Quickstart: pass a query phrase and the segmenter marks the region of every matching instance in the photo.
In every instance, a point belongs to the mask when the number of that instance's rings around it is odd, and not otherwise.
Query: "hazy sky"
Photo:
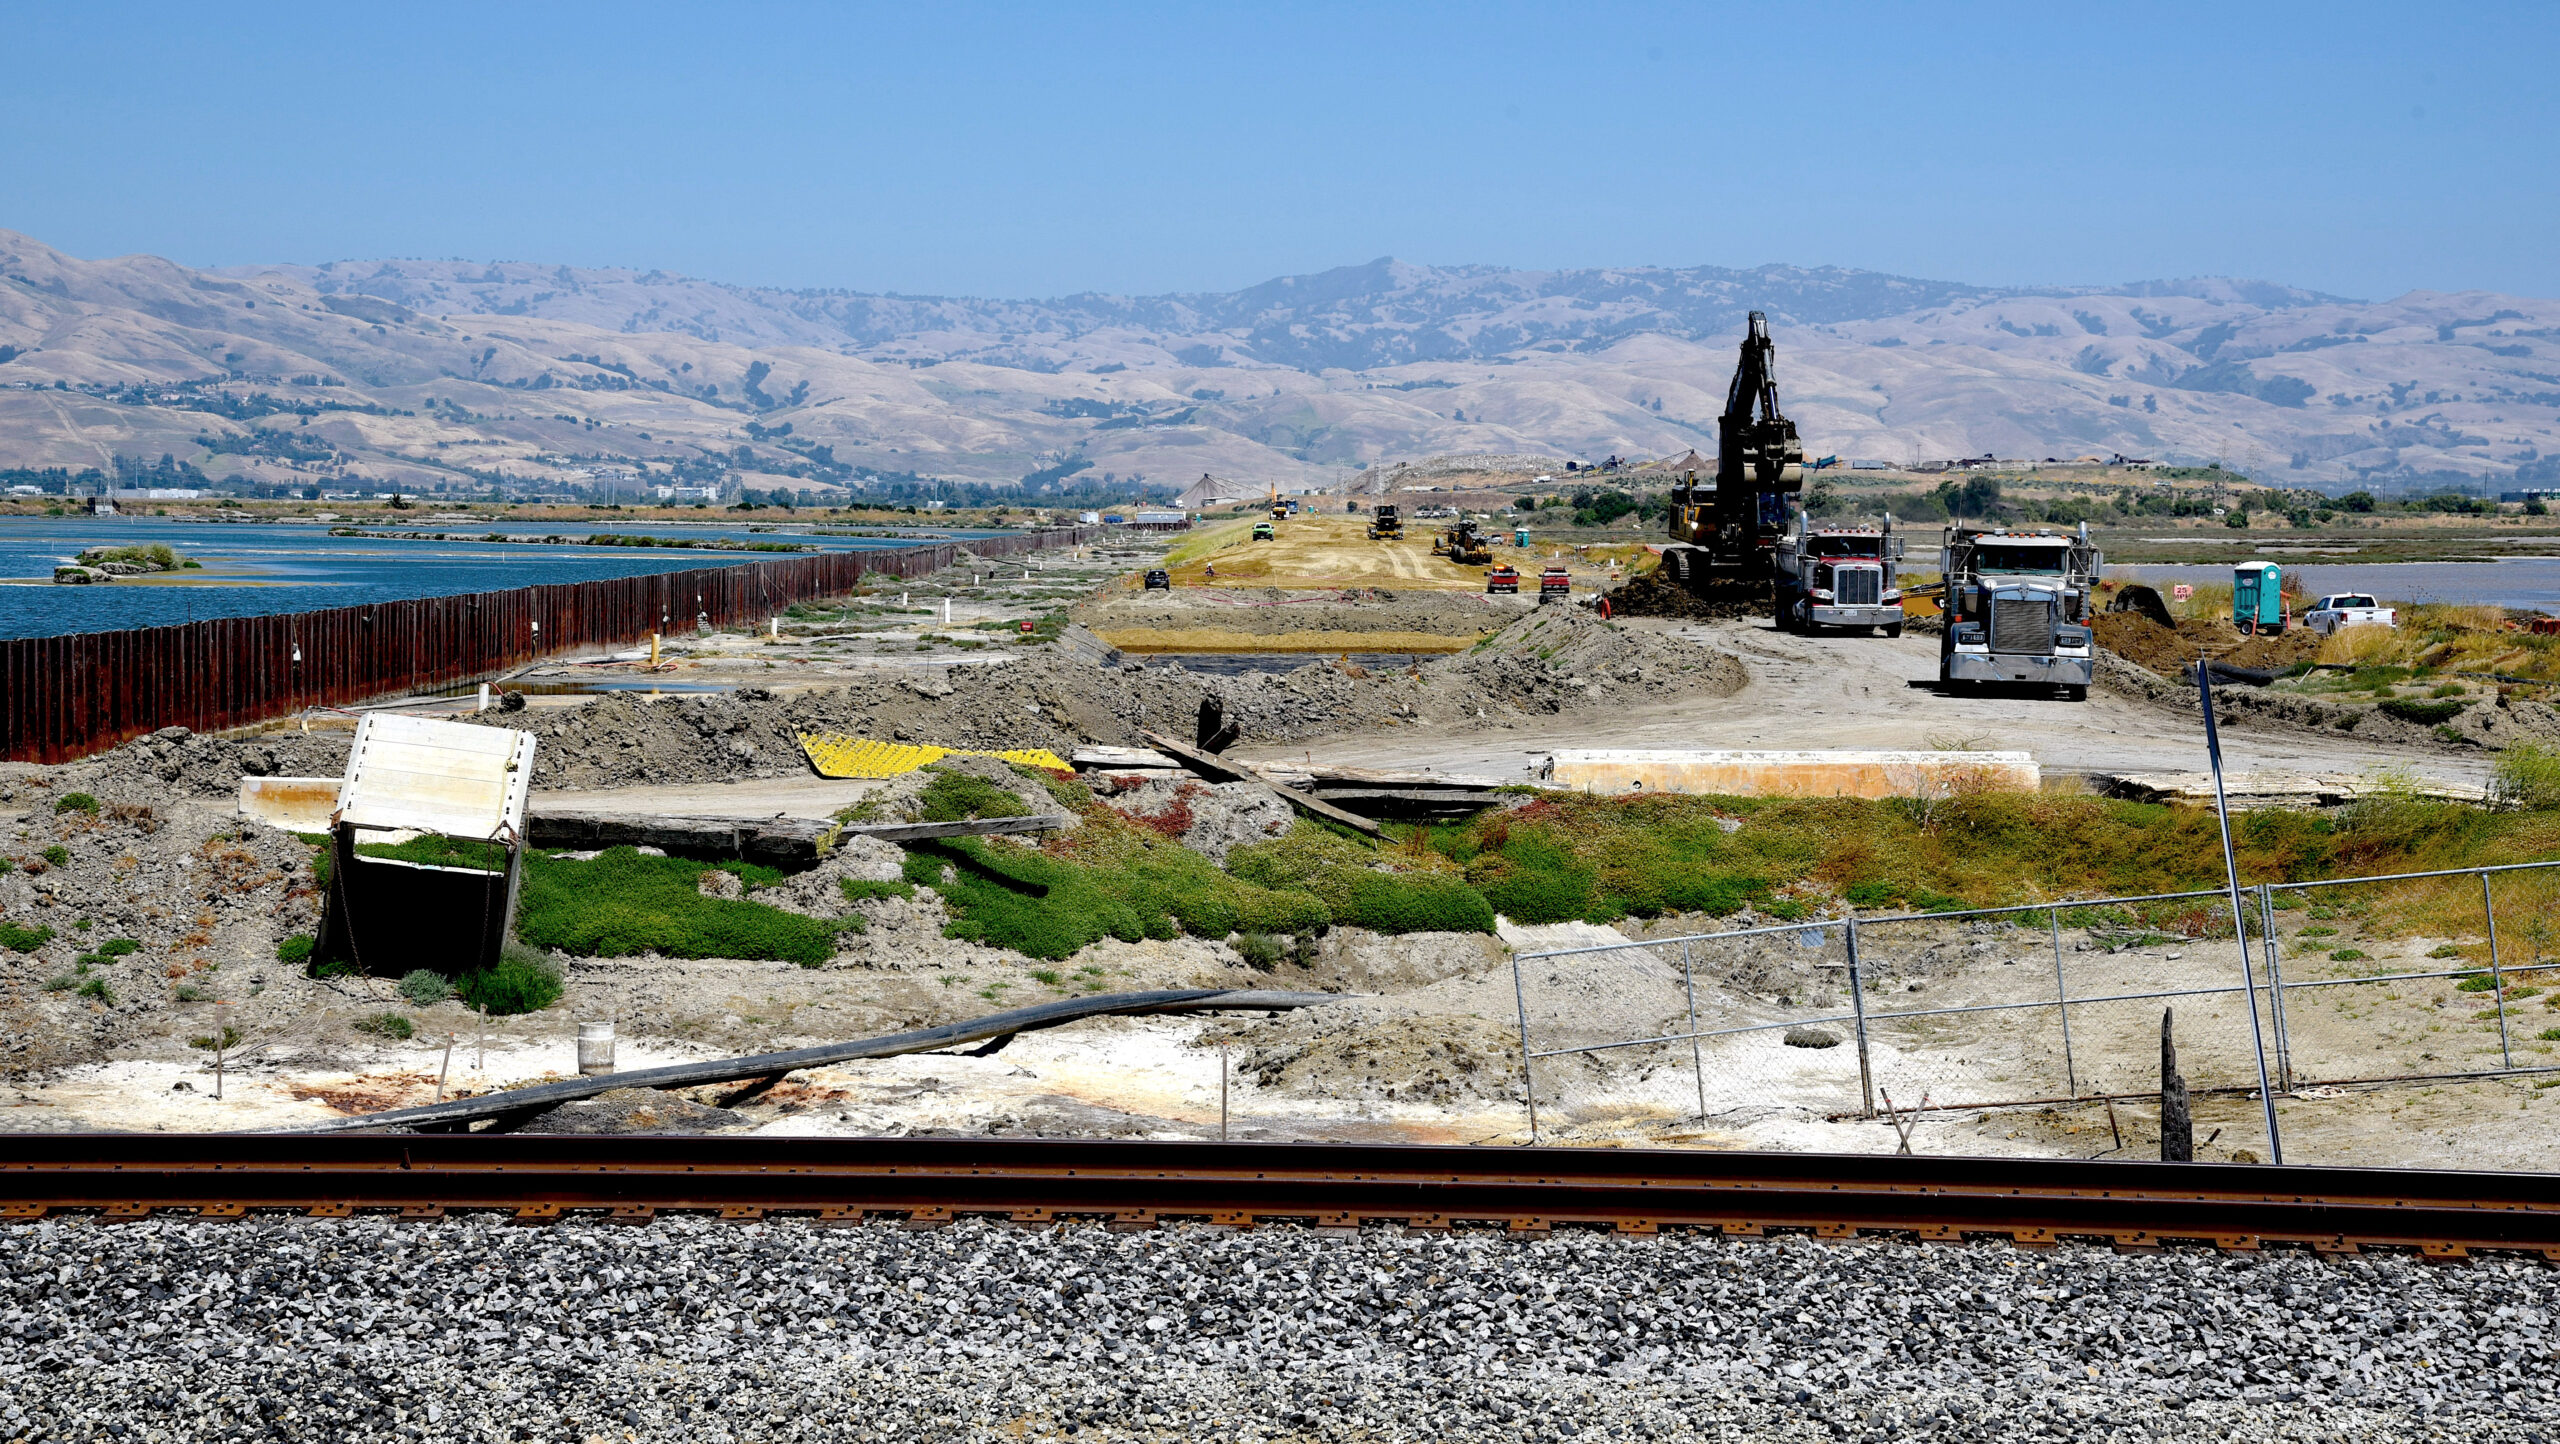
[[[85,256],[148,251],[197,265],[421,255],[656,267],[742,283],[1011,296],[1222,289],[1376,257],[1514,266],[1835,264],[1989,284],[2096,283],[2205,274],[2258,276],[2369,299],[2427,287],[2560,295],[2560,8],[2546,4],[1878,5],[810,5],[43,6],[0,0],[0,224]]]

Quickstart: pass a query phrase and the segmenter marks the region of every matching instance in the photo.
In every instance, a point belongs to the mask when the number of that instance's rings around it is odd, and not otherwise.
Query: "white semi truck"
[[[2076,535],[2044,529],[1996,530],[1959,524],[1946,529],[1941,558],[1945,589],[1945,626],[1941,641],[1941,684],[2025,683],[2055,686],[2070,700],[2083,700],[2095,674],[2091,599],[2103,556],[2089,543],[2085,526]]]
[[[1779,628],[1809,635],[1828,628],[1882,628],[1886,636],[1899,637],[1905,620],[1894,566],[1903,551],[1888,518],[1882,527],[1828,526],[1806,519],[1779,540],[1774,553],[1776,618]]]

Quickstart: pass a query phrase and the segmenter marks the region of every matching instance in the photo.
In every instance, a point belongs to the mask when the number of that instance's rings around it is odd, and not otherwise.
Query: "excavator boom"
[[[1689,472],[1673,489],[1667,525],[1674,542],[1685,543],[1665,558],[1693,588],[1711,585],[1766,589],[1774,572],[1775,547],[1791,516],[1791,497],[1804,489],[1804,453],[1795,425],[1781,412],[1774,374],[1774,349],[1764,312],[1751,312],[1724,414],[1720,417],[1718,463],[1712,482]]]

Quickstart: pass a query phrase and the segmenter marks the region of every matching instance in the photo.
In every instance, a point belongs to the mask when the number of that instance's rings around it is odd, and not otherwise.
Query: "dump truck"
[[[1397,506],[1393,504],[1380,504],[1373,508],[1372,518],[1367,529],[1368,539],[1402,539],[1402,525]]]
[[[2094,675],[2092,599],[2103,557],[2090,543],[2084,525],[2076,535],[2046,528],[2007,530],[1956,523],[1946,530],[1940,556],[1946,593],[1940,676],[1941,684],[2009,682],[2056,686],[2069,700],[2083,700]]]
[[[1803,524],[1781,539],[1772,559],[1776,573],[1776,616],[1780,628],[1812,636],[1826,628],[1881,628],[1886,636],[1899,637],[1903,628],[1902,594],[1896,586],[1896,563],[1903,551],[1887,517],[1881,527]]]
[[[1787,532],[1805,480],[1804,452],[1795,424],[1781,413],[1774,375],[1774,350],[1765,313],[1752,311],[1720,422],[1718,464],[1712,479],[1685,471],[1671,490],[1665,521],[1671,541],[1662,558],[1672,578],[1699,593],[1722,593],[1753,601],[1770,601],[1776,574],[1775,558],[1780,537]]]
[[[1460,519],[1443,532],[1433,543],[1433,552],[1460,565],[1476,566],[1488,564],[1491,560],[1489,545],[1479,534],[1474,520]]]

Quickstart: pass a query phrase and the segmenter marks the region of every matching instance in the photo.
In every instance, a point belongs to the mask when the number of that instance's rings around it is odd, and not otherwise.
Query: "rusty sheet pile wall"
[[[0,759],[53,763],[91,754],[170,725],[210,731],[249,725],[312,706],[349,704],[488,679],[533,661],[642,642],[650,633],[687,634],[704,622],[713,628],[756,625],[796,603],[849,593],[867,576],[922,577],[954,565],[963,553],[988,558],[1101,540],[1105,527],[1073,527],[914,547],[832,552],[702,569],[278,615],[214,619],[175,626],[0,642]]]

